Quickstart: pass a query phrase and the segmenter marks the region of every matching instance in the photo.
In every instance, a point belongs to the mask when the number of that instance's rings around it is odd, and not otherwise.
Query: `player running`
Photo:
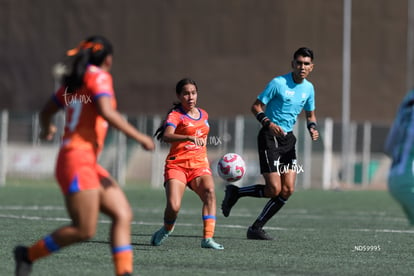
[[[247,196],[254,197],[265,197],[270,199],[254,223],[247,230],[247,239],[269,240],[273,239],[263,230],[263,226],[282,208],[294,191],[297,171],[296,150],[295,151],[296,138],[292,132],[298,116],[303,109],[306,111],[307,126],[312,140],[317,140],[319,135],[316,126],[314,95],[314,86],[306,79],[313,70],[313,52],[307,48],[299,48],[294,54],[292,64],[293,72],[277,77],[270,81],[262,93],[258,97],[250,109],[256,118],[263,126],[258,135],[258,147],[261,173],[265,180],[265,185],[258,184],[239,188],[234,185],[227,185],[224,199],[222,203],[223,216],[228,217],[232,208],[239,198]]]
[[[203,203],[202,212],[202,218],[204,226],[203,235],[201,242],[201,248],[224,249],[223,245],[216,243],[213,239],[216,220],[216,199],[212,174],[207,156],[207,151],[206,144],[209,131],[208,116],[207,112],[200,108],[196,107],[198,91],[195,81],[190,79],[181,79],[176,86],[176,94],[179,100],[169,112],[165,120],[158,129],[155,134],[157,138],[171,144],[170,151],[166,159],[164,174],[164,184],[167,200],[164,215],[164,226],[154,233],[151,239],[151,244],[155,246],[161,245],[173,231],[186,187],[190,188],[199,196]]]
[[[118,129],[141,144],[147,150],[153,150],[155,146],[151,137],[140,132],[127,122],[116,109],[116,103],[110,71],[112,64],[112,45],[105,37],[93,36],[84,41],[76,48],[68,51],[68,55],[73,57],[72,71],[63,80],[63,85],[47,102],[40,114],[41,131],[40,138],[48,140],[52,139],[57,129],[51,122],[52,118],[60,109],[64,109],[66,113],[66,123],[61,147],[58,155],[55,174],[64,197],[67,211],[71,220],[70,224],[57,229],[29,247],[18,246],[13,250],[16,264],[16,275],[20,276],[29,275],[34,262],[72,244],[90,239],[95,235],[98,220],[99,212],[106,214],[112,220],[110,239],[110,243],[116,275],[132,275],[133,269],[133,253],[131,243],[131,233],[130,226],[133,214],[128,201],[122,190],[108,172],[97,163],[97,158],[103,147],[107,129],[109,124]]]

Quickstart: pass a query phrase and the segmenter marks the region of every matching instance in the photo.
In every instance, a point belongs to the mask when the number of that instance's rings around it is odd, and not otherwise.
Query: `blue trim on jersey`
[[[179,108],[180,112],[184,114],[187,117],[191,119],[196,121],[201,120],[203,116],[202,112],[198,107],[197,110],[198,110],[200,115],[199,118],[194,118],[187,114],[182,107],[181,105]]]
[[[132,251],[133,247],[132,249],[132,245],[126,245],[124,246],[120,246],[112,248],[112,254],[115,254],[121,252],[128,251]]]
[[[103,96],[113,97],[112,96],[112,94],[108,92],[98,92],[100,93],[96,93],[96,96],[95,94],[94,99],[97,99]]]
[[[212,219],[216,220],[216,216],[212,215],[206,215],[202,216],[202,218],[203,220]]]
[[[170,126],[171,126],[175,128],[176,128],[178,127],[174,124],[170,122],[167,122],[165,126],[165,127]]]
[[[48,251],[50,252],[54,252],[59,250],[60,249],[59,245],[56,244],[51,235],[49,235],[44,238],[45,245]]]
[[[299,84],[295,83],[292,76],[292,72],[284,75],[276,77],[269,82],[264,90],[256,98],[266,105],[265,114],[272,122],[278,125],[286,132],[292,131],[297,119],[297,117],[303,110],[308,111],[313,111],[315,108],[314,87],[310,82],[305,79]]]

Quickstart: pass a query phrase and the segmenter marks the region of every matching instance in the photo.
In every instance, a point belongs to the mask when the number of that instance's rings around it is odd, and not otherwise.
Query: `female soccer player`
[[[106,214],[112,220],[110,240],[116,275],[132,275],[133,269],[133,255],[131,243],[130,226],[132,218],[132,212],[128,201],[122,190],[108,172],[97,163],[98,154],[102,151],[107,130],[109,124],[121,131],[142,145],[145,150],[153,150],[155,146],[151,137],[140,132],[127,122],[116,109],[116,103],[110,71],[112,64],[113,54],[112,45],[105,37],[93,36],[84,41],[76,48],[68,51],[68,55],[73,57],[73,62],[70,73],[63,78],[63,85],[46,103],[40,114],[41,131],[40,138],[48,140],[52,139],[56,131],[56,127],[51,122],[53,115],[62,107],[66,113],[66,123],[62,143],[57,160],[55,175],[65,199],[66,208],[71,221],[69,225],[61,227],[38,241],[29,247],[17,246],[14,250],[16,265],[16,275],[29,275],[32,268],[32,263],[57,251],[62,248],[78,242],[87,240],[95,235],[99,212]]]
[[[195,81],[188,79],[181,79],[176,86],[176,94],[179,100],[169,112],[166,119],[156,131],[155,136],[160,139],[171,144],[170,151],[166,159],[164,175],[165,180],[164,184],[165,188],[167,201],[164,216],[164,226],[154,233],[151,239],[151,244],[157,246],[161,245],[164,241],[173,231],[180,207],[184,192],[187,186],[191,189],[199,196],[203,203],[202,212],[202,217],[204,225],[204,231],[201,243],[201,248],[224,249],[224,247],[213,240],[216,218],[216,200],[213,180],[207,157],[206,143],[209,131],[208,116],[207,112],[200,108],[196,108],[198,90]]]

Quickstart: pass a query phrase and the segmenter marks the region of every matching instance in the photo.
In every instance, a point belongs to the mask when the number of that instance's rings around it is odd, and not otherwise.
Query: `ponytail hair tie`
[[[82,41],[79,45],[78,47],[71,49],[66,52],[67,56],[74,56],[78,54],[80,50],[85,49],[92,49],[93,54],[94,53],[99,51],[103,49],[104,48],[103,44],[95,42],[90,42]]]

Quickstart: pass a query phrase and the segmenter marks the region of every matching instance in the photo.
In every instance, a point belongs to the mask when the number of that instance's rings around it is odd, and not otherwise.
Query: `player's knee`
[[[286,199],[290,197],[294,192],[294,187],[293,187],[285,186],[287,187],[283,187],[281,192],[280,193],[281,196]]]
[[[277,186],[271,185],[267,185],[265,188],[265,196],[269,198],[273,198],[279,195],[280,191],[280,190]]]
[[[85,241],[91,239],[95,236],[96,231],[96,227],[87,227],[89,228],[85,228],[79,229],[78,233],[78,237],[79,241]]]
[[[133,213],[131,209],[129,207],[128,209],[122,210],[116,214],[116,220],[125,222],[130,223],[133,219]]]
[[[169,209],[169,213],[170,212],[174,214],[177,215],[179,211],[181,206],[181,202],[176,201],[173,201],[169,202],[167,209]]]
[[[206,188],[204,192],[206,197],[212,199],[216,198],[215,197],[215,191],[213,187],[209,187],[207,188]]]
[[[202,200],[206,203],[210,203],[215,201],[215,191],[213,187],[206,187],[203,191],[201,196]]]

